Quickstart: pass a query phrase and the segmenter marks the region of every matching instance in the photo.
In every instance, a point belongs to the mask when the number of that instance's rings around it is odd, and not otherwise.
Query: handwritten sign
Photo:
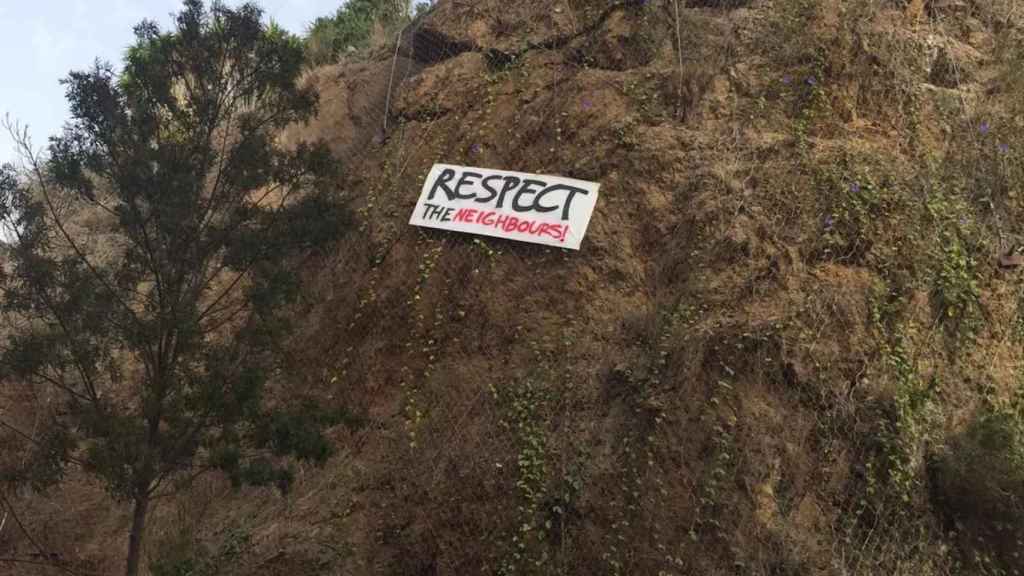
[[[567,178],[440,164],[436,164],[427,178],[410,222],[413,225],[503,238],[579,250],[598,197],[599,184]]]

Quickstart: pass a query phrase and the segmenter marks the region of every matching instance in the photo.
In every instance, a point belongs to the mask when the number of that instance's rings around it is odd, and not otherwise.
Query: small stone
[[[1015,250],[1011,249],[1000,256],[998,262],[1000,267],[1009,269],[1012,268],[1018,268],[1024,265],[1024,256]]]

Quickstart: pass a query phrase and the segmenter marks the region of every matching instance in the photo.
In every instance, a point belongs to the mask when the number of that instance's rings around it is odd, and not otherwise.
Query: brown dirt
[[[798,0],[711,6],[669,2],[574,0],[552,4],[443,1],[429,18],[406,34],[387,133],[380,130],[393,52],[317,70],[310,76],[323,93],[320,118],[285,135],[289,141],[325,136],[347,171],[339,190],[353,201],[357,225],[337,254],[310,268],[304,335],[294,343],[294,382],[306,392],[347,404],[363,425],[333,431],[340,454],[323,469],[301,469],[296,493],[287,497],[210,482],[158,509],[151,534],[151,555],[182,526],[178,510],[192,510],[197,542],[215,551],[240,530],[249,536],[247,553],[220,568],[226,574],[791,574],[955,574],[941,514],[920,483],[904,503],[914,526],[861,506],[873,477],[903,383],[892,364],[897,332],[920,381],[942,379],[935,443],[962,426],[979,402],[975,384],[984,379],[1004,391],[1014,387],[1021,351],[1008,338],[1020,281],[989,266],[978,269],[987,326],[959,356],[937,325],[931,280],[938,246],[918,185],[925,157],[944,158],[949,139],[996,70],[991,25],[961,14],[958,3],[819,2],[807,26],[787,24]],[[436,161],[569,176],[602,182],[601,198],[579,253],[411,228],[406,224],[426,173]],[[127,511],[78,481],[46,498],[26,498],[36,531],[55,527],[49,544],[77,565],[108,573],[117,566]],[[530,501],[520,476],[526,434],[538,438],[543,472]],[[868,172],[887,196],[873,205],[844,194]],[[910,452],[920,479],[929,445],[921,441]],[[493,51],[519,57],[507,67],[495,66]],[[25,549],[7,529],[0,546]],[[938,34],[943,48],[929,53],[928,42]],[[846,237],[834,241],[829,218]]]

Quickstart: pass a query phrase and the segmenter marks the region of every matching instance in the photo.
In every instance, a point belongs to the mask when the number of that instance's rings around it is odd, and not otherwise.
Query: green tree
[[[373,34],[374,27],[379,24],[387,28],[408,21],[411,15],[411,0],[349,0],[338,9],[333,16],[317,18],[310,26],[305,40],[309,62],[315,65],[329,64],[337,59],[339,55],[349,48],[363,48],[367,46]],[[421,10],[417,4],[417,14]]]
[[[66,464],[74,463],[103,481],[111,495],[134,506],[125,574],[137,575],[149,506],[206,473],[222,471],[236,484],[274,485],[286,491],[295,459],[323,462],[331,452],[322,430],[338,421],[331,412],[285,388],[281,350],[291,326],[284,308],[297,297],[297,259],[330,245],[344,229],[344,211],[331,197],[335,163],[322,143],[283,148],[276,137],[286,125],[307,121],[315,112],[318,94],[298,82],[305,62],[301,41],[264,22],[261,9],[249,3],[237,8],[186,0],[171,32],[162,32],[153,22],[141,22],[120,74],[102,62],[86,72],[73,72],[63,81],[73,117],[60,136],[52,138],[45,159],[34,153],[26,134],[8,124],[25,161],[20,170],[6,165],[0,172],[0,221],[12,240],[0,278],[0,310],[7,333],[0,345],[0,384],[9,389],[49,386],[62,400],[36,434],[22,434],[34,447],[34,456],[5,474],[6,481],[44,486],[60,482]]]

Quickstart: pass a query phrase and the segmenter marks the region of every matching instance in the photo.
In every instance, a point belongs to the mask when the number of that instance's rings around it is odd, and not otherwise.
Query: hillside
[[[401,45],[353,55],[309,74],[323,95],[319,119],[282,136],[288,140],[327,138],[345,171],[337,189],[353,205],[352,230],[336,254],[310,262],[287,382],[296,392],[348,407],[348,421],[331,432],[339,453],[324,468],[304,467],[290,496],[210,479],[156,508],[147,553],[154,574],[395,574],[793,574],[1013,574],[1022,567],[1024,293],[1019,273],[1024,207],[1024,76],[1021,72],[1023,14],[1015,0],[572,0],[556,3],[442,0],[403,34]],[[436,162],[566,176],[602,183],[600,199],[579,253],[407,226],[425,176]],[[117,572],[130,514],[85,479],[74,478],[58,491],[18,497],[21,521],[79,574]],[[0,555],[32,552],[32,544],[9,525],[0,535]],[[10,574],[62,573],[55,568],[0,564]]]

